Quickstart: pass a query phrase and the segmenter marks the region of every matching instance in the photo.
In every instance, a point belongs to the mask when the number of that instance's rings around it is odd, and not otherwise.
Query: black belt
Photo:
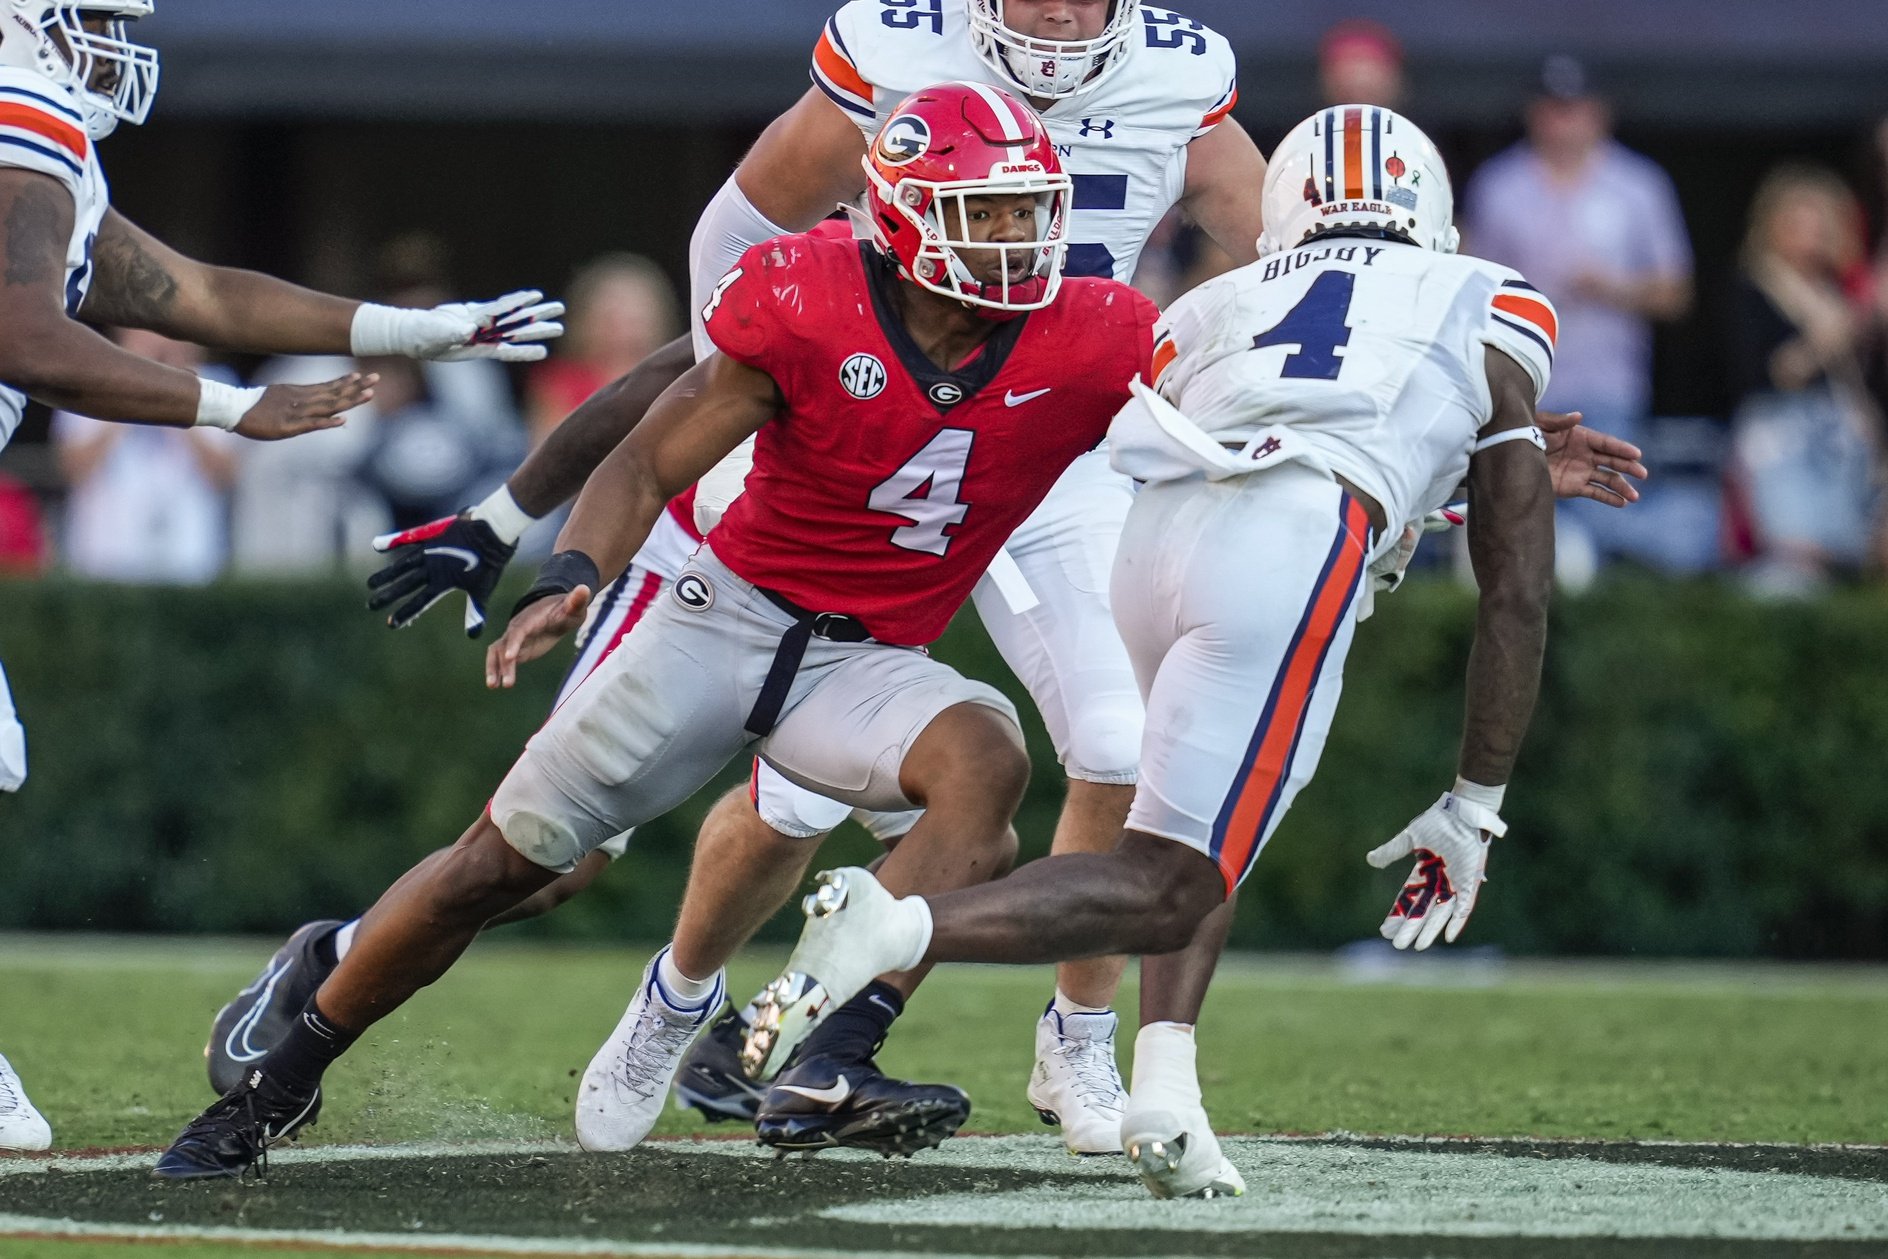
[[[783,634],[758,697],[745,723],[745,730],[759,738],[770,734],[777,722],[810,640],[814,637],[842,643],[863,643],[872,637],[863,623],[851,616],[840,613],[813,613],[773,590],[756,587],[760,594],[794,618],[794,623]]]

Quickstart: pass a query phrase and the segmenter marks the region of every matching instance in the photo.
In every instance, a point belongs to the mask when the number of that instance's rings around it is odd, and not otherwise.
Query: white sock
[[[1107,1006],[1097,1007],[1084,1005],[1073,1001],[1058,987],[1055,992],[1053,1008],[1057,1014],[1064,1018],[1074,1015],[1102,1015],[1112,1013],[1112,1008]]]
[[[346,956],[350,948],[359,923],[359,918],[348,922],[336,930],[333,943],[337,962]]]
[[[697,1006],[714,992],[717,977],[711,974],[707,979],[699,980],[686,976],[674,963],[672,948],[665,948],[659,956],[657,968],[657,980],[665,994],[685,1006]]]
[[[1144,1104],[1158,1098],[1165,1104],[1182,1103],[1198,1106],[1201,1102],[1196,1063],[1197,1048],[1193,1025],[1170,1022],[1155,1022],[1142,1027],[1136,1039],[1130,1093],[1136,1101]]]

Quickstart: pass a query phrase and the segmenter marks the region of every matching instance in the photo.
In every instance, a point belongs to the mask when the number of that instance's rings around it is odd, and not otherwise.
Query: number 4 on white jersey
[[[911,524],[892,531],[891,542],[902,548],[943,556],[952,542],[945,529],[962,523],[970,507],[958,498],[975,435],[971,430],[947,428],[940,431],[900,469],[874,489],[868,501],[871,509],[907,519]]]

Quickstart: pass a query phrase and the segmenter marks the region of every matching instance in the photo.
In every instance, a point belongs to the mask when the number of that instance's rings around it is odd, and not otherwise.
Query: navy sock
[[[340,928],[338,926],[325,932],[315,940],[312,947],[316,962],[325,969],[332,970],[338,966],[337,938]]]
[[[831,1055],[847,1061],[868,1061],[874,1056],[885,1039],[893,1022],[904,1010],[904,997],[898,990],[883,982],[875,980],[849,1002],[829,1016],[802,1046],[798,1056],[803,1059],[818,1055]]]
[[[301,1014],[294,1020],[284,1039],[271,1050],[262,1062],[262,1071],[265,1077],[294,1093],[307,1094],[318,1088],[325,1069],[348,1050],[360,1034],[343,1029],[322,1015],[312,996]]]

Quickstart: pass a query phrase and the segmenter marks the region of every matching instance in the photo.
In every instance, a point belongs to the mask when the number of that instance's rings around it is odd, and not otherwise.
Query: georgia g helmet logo
[[[921,157],[929,150],[932,139],[930,127],[924,119],[915,115],[907,114],[894,118],[885,125],[878,140],[879,160],[890,165],[905,165]]]

